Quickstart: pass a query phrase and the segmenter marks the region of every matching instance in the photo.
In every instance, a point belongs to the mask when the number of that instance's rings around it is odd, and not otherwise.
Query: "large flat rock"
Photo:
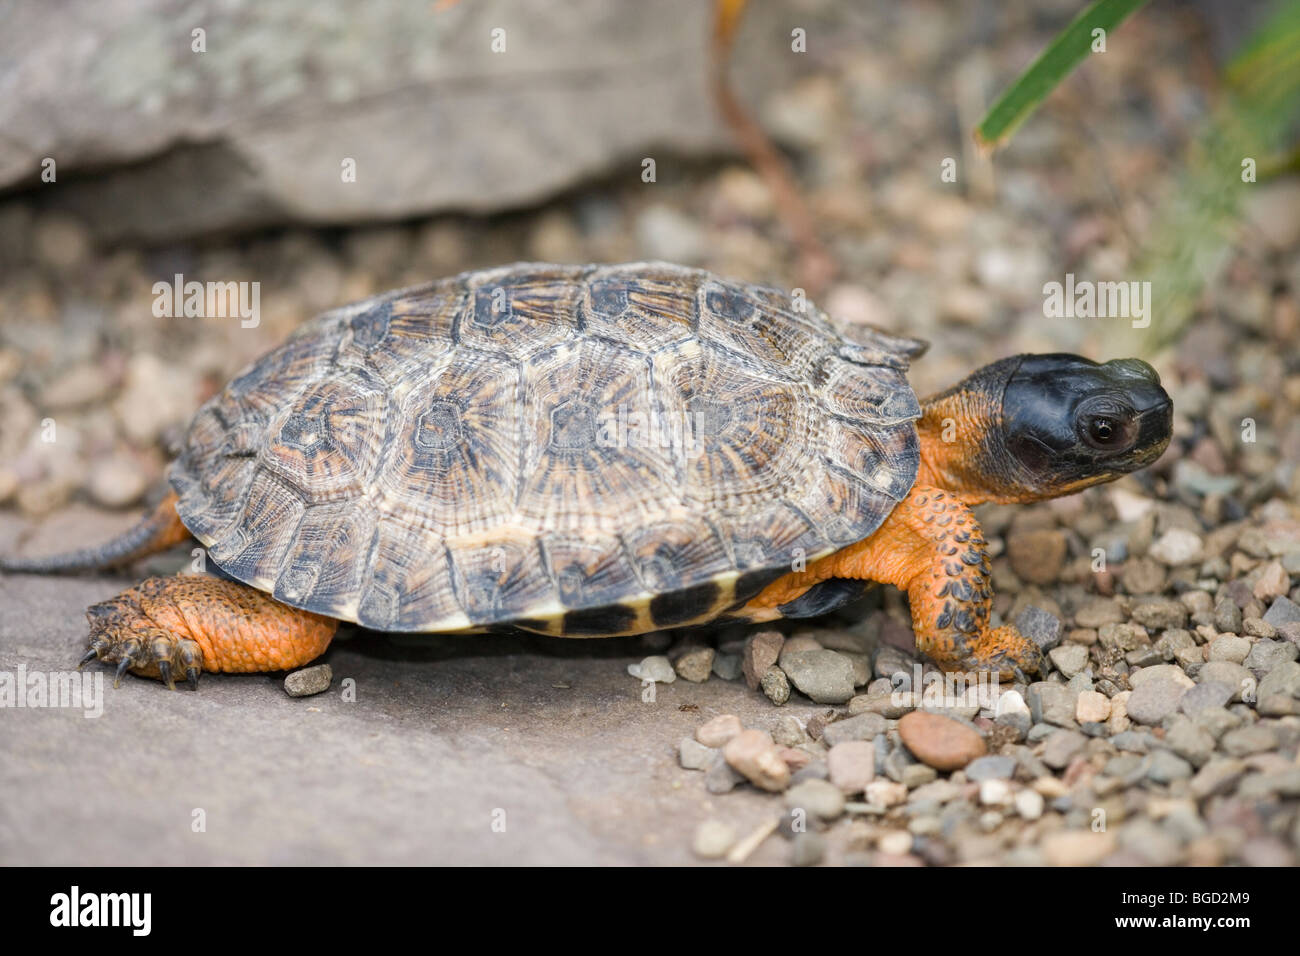
[[[516,0],[428,3],[386,0],[328,6],[300,0],[265,0],[256,4],[180,3],[175,0],[69,0],[58,5],[1,3],[0,60],[0,186],[33,189],[38,200],[81,217],[99,238],[156,241],[289,221],[333,224],[389,220],[445,210],[483,212],[531,204],[622,163],[629,177],[640,176],[642,157],[717,151],[731,143],[707,89],[711,4],[688,0],[614,4],[599,0],[544,4]],[[788,49],[789,28],[768,28],[748,23],[740,57],[747,98],[788,78],[797,58]],[[56,162],[57,182],[40,179],[45,160]],[[194,51],[196,29],[204,30],[205,52]],[[770,20],[779,14],[768,5],[753,17]],[[343,163],[355,162],[355,179],[344,180]]]
[[[643,702],[640,685],[624,669],[645,654],[636,640],[578,641],[382,635],[348,628],[325,656],[335,675],[330,692],[297,700],[284,694],[280,676],[204,675],[197,694],[128,676],[116,690],[105,671],[102,716],[90,718],[73,709],[0,709],[0,862],[15,864],[668,864],[688,862],[694,825],[714,813],[743,830],[781,811],[772,798],[743,789],[719,798],[706,793],[701,774],[677,766],[676,742],[712,715],[731,711],[757,727],[774,725],[778,711],[739,682],[659,685],[654,703]],[[133,583],[127,578],[0,577],[0,671],[69,671],[85,648],[84,608]],[[67,540],[71,521],[91,541],[118,529],[126,519],[81,509],[28,542],[32,551]],[[774,836],[753,857],[754,862],[784,862],[789,848]],[[0,518],[0,548],[13,547],[18,523]],[[206,833],[191,830],[196,809],[204,811]],[[355,681],[355,702],[344,700],[343,679]],[[492,829],[499,809],[505,811],[505,833]],[[784,708],[806,717],[816,708]]]

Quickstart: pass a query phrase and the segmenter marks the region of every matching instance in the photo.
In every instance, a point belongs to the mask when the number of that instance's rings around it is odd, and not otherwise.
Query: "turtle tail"
[[[0,571],[14,573],[53,574],[110,569],[165,550],[189,537],[189,533],[176,512],[177,494],[171,492],[137,524],[117,537],[103,544],[45,557],[27,558],[0,558]]]

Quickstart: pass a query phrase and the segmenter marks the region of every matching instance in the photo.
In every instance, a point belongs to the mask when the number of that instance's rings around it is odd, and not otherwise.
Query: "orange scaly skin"
[[[296,668],[323,654],[338,627],[338,621],[277,603],[270,595],[236,582],[199,575],[180,575],[168,578],[150,578],[109,601],[90,608],[87,615],[91,626],[91,651],[86,657],[119,663],[118,678],[124,670],[171,683],[174,676],[185,675],[196,683],[198,671],[223,672],[259,672]]]
[[[1012,626],[987,629],[992,598],[990,566],[981,529],[969,507],[952,494],[932,486],[917,485],[872,537],[812,563],[804,572],[789,574],[772,583],[738,613],[753,620],[770,620],[781,617],[778,606],[793,600],[821,581],[834,577],[880,581],[908,591],[917,649],[946,670],[997,671],[1001,677],[1015,678],[1015,668],[1037,670],[1039,650]]]

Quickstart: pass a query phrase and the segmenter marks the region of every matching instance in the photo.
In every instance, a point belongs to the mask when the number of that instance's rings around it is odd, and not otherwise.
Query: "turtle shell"
[[[524,264],[471,273],[382,296],[319,316],[243,372],[198,411],[170,473],[181,518],[224,572],[293,606],[385,631],[456,631],[511,626],[574,636],[636,633],[708,620],[752,596],[776,576],[872,534],[912,485],[918,468],[917,403],[904,372],[925,344],[858,327],[847,339],[814,307],[773,291],[669,264],[576,267]]]

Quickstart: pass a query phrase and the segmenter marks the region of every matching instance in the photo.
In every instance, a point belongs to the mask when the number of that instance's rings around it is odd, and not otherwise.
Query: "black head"
[[[1024,490],[1016,499],[1057,497],[1147,466],[1159,457],[1171,439],[1172,403],[1153,367],[1138,359],[1118,359],[1100,364],[1074,354],[1022,355],[999,364],[1007,373],[1001,399],[1001,420],[988,452],[1005,456],[1001,470],[1008,481]]]

